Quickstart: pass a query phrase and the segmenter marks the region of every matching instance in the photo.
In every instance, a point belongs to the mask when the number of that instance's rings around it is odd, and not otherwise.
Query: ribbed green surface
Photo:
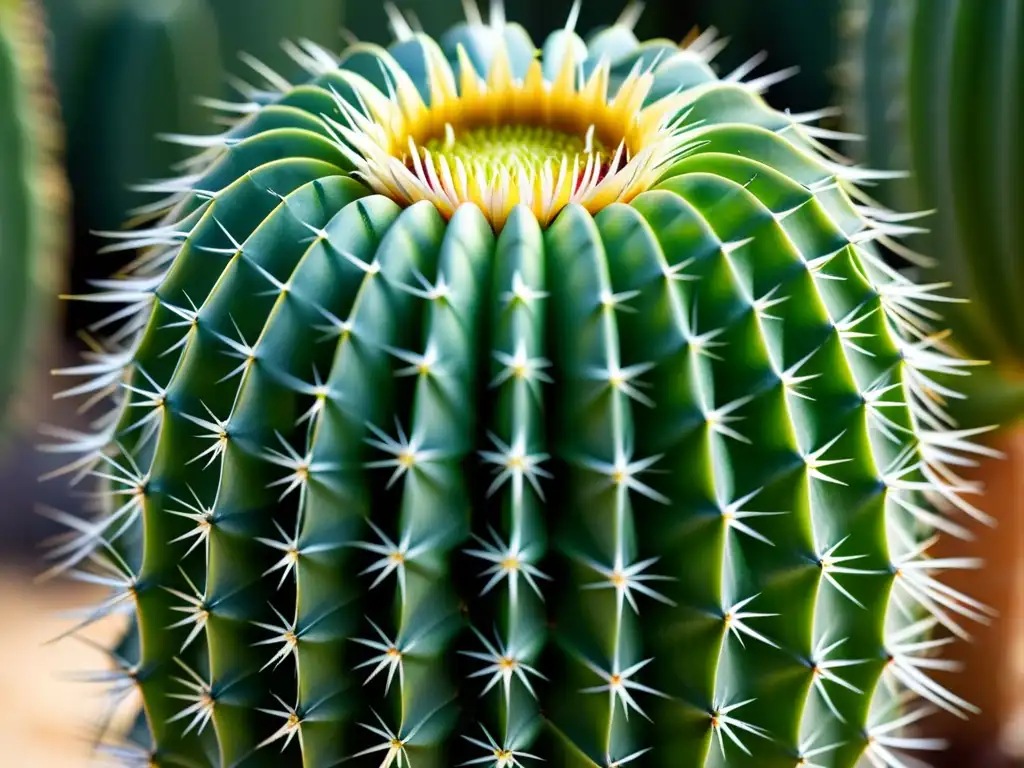
[[[49,324],[57,287],[57,271],[64,239],[63,220],[66,193],[55,153],[59,145],[57,116],[51,96],[43,42],[45,32],[34,3],[27,0],[7,0],[0,4],[0,330],[0,419],[23,383],[32,362],[42,359],[39,348],[43,327]]]
[[[823,161],[808,130],[765,105],[754,87],[717,80],[702,53],[641,44],[621,25],[584,41],[566,30],[545,41],[545,71],[557,71],[562,50],[579,50],[584,72],[608,55],[615,87],[637,62],[651,62],[655,98],[683,89],[697,145],[648,192],[594,214],[570,204],[545,231],[524,207],[496,234],[475,206],[464,206],[447,222],[426,202],[403,209],[353,179],[326,123],[349,90],[341,69],[378,75],[400,61],[421,88],[428,37],[404,36],[389,50],[365,46],[233,127],[159,227],[138,234],[149,247],[130,275],[94,299],[130,305],[120,343],[79,373],[96,375],[92,388],[125,380],[110,431],[68,442],[107,489],[106,554],[141,641],[123,648],[123,666],[142,692],[151,743],[124,753],[159,766],[377,766],[530,765],[539,757],[556,766],[854,766],[862,757],[896,768],[895,750],[935,748],[901,732],[924,711],[895,707],[907,687],[939,707],[970,709],[928,679],[931,627],[985,618],[979,606],[933,580],[941,569],[974,565],[925,560],[931,525],[957,530],[941,511],[962,503],[946,466],[976,451],[966,434],[944,432],[927,376],[960,365],[911,337],[930,320],[932,289],[911,284],[880,262],[870,242],[884,226],[850,201],[854,171]],[[452,61],[460,43],[485,74],[498,31],[470,22],[441,38]],[[536,47],[512,25],[502,28],[516,73],[524,70]],[[64,564],[80,560],[96,541],[85,533],[63,550]]]
[[[974,424],[986,419],[1006,423],[1024,414],[1024,389],[1020,372],[1024,353],[1024,311],[1018,299],[1024,283],[1019,212],[1024,201],[1024,97],[1024,8],[1018,0],[975,3],[968,0],[904,0],[893,2],[849,2],[850,48],[847,65],[850,111],[863,116],[861,128],[867,135],[870,159],[878,167],[897,167],[912,172],[912,178],[880,193],[883,198],[937,212],[926,221],[930,233],[919,238],[920,248],[937,260],[927,279],[948,280],[956,294],[971,303],[949,309],[949,317],[957,339],[971,356],[994,363],[992,374],[977,378],[975,405],[964,414]],[[877,151],[889,147],[889,157]]]

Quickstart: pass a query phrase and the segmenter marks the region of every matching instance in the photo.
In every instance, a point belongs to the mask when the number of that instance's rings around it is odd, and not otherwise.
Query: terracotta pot
[[[1006,455],[1004,459],[984,459],[979,467],[964,474],[967,478],[984,484],[985,493],[975,504],[998,521],[996,526],[971,525],[976,539],[965,542],[944,535],[932,550],[934,557],[978,557],[985,560],[984,569],[946,573],[942,581],[998,611],[999,617],[988,626],[964,625],[974,638],[972,643],[959,642],[946,649],[945,656],[963,663],[962,672],[936,675],[936,680],[982,710],[982,714],[963,720],[944,713],[929,719],[924,731],[949,740],[951,748],[946,764],[960,768],[977,765],[994,768],[1003,764],[1002,758],[993,756],[993,749],[1001,749],[1004,754],[1024,748],[1021,734],[1024,709],[1024,423],[994,435],[989,444]]]

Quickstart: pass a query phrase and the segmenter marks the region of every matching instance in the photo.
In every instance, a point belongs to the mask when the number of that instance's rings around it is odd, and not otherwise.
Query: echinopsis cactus
[[[106,508],[91,520],[65,519],[73,530],[54,552],[54,570],[111,585],[114,593],[89,618],[127,610],[132,630],[115,653],[117,692],[141,692],[143,742],[108,748],[130,765],[489,766],[804,766],[906,766],[904,751],[935,749],[937,741],[903,732],[937,706],[964,715],[973,708],[928,678],[947,633],[966,636],[965,620],[986,620],[985,608],[939,582],[941,571],[977,563],[928,559],[933,530],[959,531],[956,514],[975,514],[955,468],[977,450],[969,434],[947,430],[933,378],[968,365],[936,348],[935,286],[912,284],[877,257],[872,241],[901,233],[887,212],[853,202],[869,172],[839,163],[820,142],[814,116],[773,111],[758,93],[776,78],[716,77],[706,35],[683,48],[666,41],[639,43],[629,27],[634,13],[584,40],[569,23],[537,46],[494,5],[488,22],[474,14],[435,43],[395,16],[393,46],[352,45],[338,57],[310,44],[298,55],[311,80],[237,108],[247,115],[225,134],[206,138],[199,172],[177,182],[178,198],[158,227],[125,235],[145,248],[132,270],[92,299],[126,305],[109,345],[74,373],[92,376],[79,390],[115,404],[96,432],[54,447],[80,453],[68,471],[99,482]]]
[[[44,27],[33,0],[3,0],[0,4],[0,361],[0,420],[10,404],[18,398],[20,387],[24,385],[49,313],[53,305],[63,238],[62,223],[67,196],[57,155],[59,136],[57,112],[51,96],[44,47]]]

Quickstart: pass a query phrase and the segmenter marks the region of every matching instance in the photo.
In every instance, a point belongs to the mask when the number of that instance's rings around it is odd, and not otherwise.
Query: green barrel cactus
[[[937,213],[927,220],[928,232],[917,236],[915,246],[930,257],[923,263],[928,280],[948,281],[957,295],[970,301],[950,307],[948,314],[956,344],[974,358],[992,363],[973,377],[969,407],[956,409],[965,424],[1009,423],[1024,417],[1024,312],[1019,297],[1024,285],[1024,260],[1021,252],[1019,213],[1024,203],[1024,99],[1020,85],[1024,71],[1024,9],[1017,0],[1000,0],[988,3],[857,0],[846,5],[844,83],[852,127],[864,135],[863,157],[874,166],[907,170],[909,176],[872,192],[886,203]]]
[[[936,707],[967,717],[974,708],[929,677],[947,666],[934,652],[988,614],[983,606],[941,583],[942,572],[978,563],[928,557],[935,531],[959,532],[957,517],[976,513],[953,470],[978,451],[972,433],[947,429],[934,378],[967,364],[937,348],[936,286],[912,284],[878,257],[874,241],[902,234],[899,216],[860,203],[858,186],[878,176],[827,155],[812,115],[769,109],[758,90],[773,78],[717,77],[708,62],[717,44],[706,34],[684,47],[633,36],[634,13],[584,39],[575,32],[575,16],[538,46],[495,4],[488,20],[475,11],[435,42],[395,15],[392,45],[353,44],[337,56],[312,45],[295,52],[310,77],[291,87],[269,72],[265,89],[226,111],[243,117],[204,144],[157,225],[123,235],[145,249],[132,268],[88,298],[116,305],[113,336],[77,370],[76,391],[110,407],[96,429],[51,447],[74,454],[68,470],[79,483],[96,482],[103,509],[87,519],[69,518],[51,570],[111,586],[111,596],[83,620],[124,612],[131,628],[103,676],[118,694],[138,692],[144,708],[131,742],[105,747],[126,765],[203,766],[562,766],[904,766],[941,743],[911,730]]]
[[[41,359],[37,353],[42,329],[49,325],[57,286],[64,235],[62,224],[67,197],[58,156],[60,136],[57,113],[51,91],[44,47],[44,25],[32,0],[3,0],[0,4],[0,330],[0,414],[4,413],[24,383],[33,358]]]

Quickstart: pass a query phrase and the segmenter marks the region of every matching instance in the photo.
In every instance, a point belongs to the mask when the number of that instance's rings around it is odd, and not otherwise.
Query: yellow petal
[[[497,98],[511,90],[513,83],[507,48],[502,37],[501,42],[499,42],[493,56],[488,77],[488,90]]]

